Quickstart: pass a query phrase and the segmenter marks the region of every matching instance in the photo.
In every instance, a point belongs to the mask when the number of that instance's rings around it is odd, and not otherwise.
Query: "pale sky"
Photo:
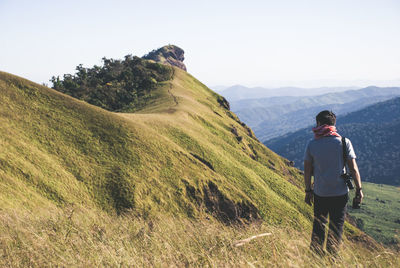
[[[208,86],[241,84],[248,86],[306,86],[310,87],[327,86],[364,86],[372,84],[384,86],[400,86],[400,0],[335,0],[217,1],[179,1],[175,0],[163,1],[84,1],[39,1],[0,0],[0,70],[19,75],[39,83],[47,83],[51,76],[74,72],[77,65],[81,63],[87,68],[100,63],[102,57],[122,59],[127,54],[142,56],[153,49],[169,44],[177,45],[185,50],[185,63],[189,72]]]

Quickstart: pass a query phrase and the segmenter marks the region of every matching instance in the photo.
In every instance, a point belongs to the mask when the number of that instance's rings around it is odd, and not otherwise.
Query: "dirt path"
[[[176,96],[172,94],[171,89],[172,91],[172,84],[170,84],[170,89],[169,87],[168,92],[172,97],[175,103],[175,107],[176,105],[177,107],[178,103]]]

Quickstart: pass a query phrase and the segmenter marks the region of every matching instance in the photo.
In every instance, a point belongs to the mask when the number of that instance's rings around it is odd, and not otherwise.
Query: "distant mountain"
[[[337,119],[337,127],[340,134],[349,138],[352,142],[358,158],[357,162],[359,166],[361,175],[363,180],[376,183],[381,183],[393,185],[400,185],[400,97],[375,104]],[[268,147],[277,153],[295,162],[295,166],[299,168],[303,168],[303,155],[306,144],[313,136],[310,125],[310,127],[264,142]]]
[[[393,98],[400,95],[400,88],[396,87],[381,88],[377,87],[368,87],[362,89],[331,93],[315,96],[306,96],[298,97],[292,96],[242,100],[230,103],[232,111],[236,113],[242,121],[246,122],[254,131],[256,135],[260,140],[265,141],[305,127],[314,123],[314,118],[317,113],[322,110],[333,110],[337,115],[341,115],[358,110],[375,103]]]
[[[265,98],[269,97],[284,96],[306,96],[317,95],[326,93],[331,92],[337,92],[357,89],[357,87],[330,87],[310,88],[290,87],[270,88],[256,87],[250,88],[245,86],[239,85],[234,85],[223,90],[221,93],[229,102],[232,102],[247,99]]]

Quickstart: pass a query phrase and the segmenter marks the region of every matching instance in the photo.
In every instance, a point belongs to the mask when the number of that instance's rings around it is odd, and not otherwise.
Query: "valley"
[[[365,182],[363,185],[365,196],[364,201],[360,209],[352,209],[349,203],[348,210],[349,214],[353,217],[358,228],[369,234],[378,241],[395,248],[399,249],[400,245],[400,236],[399,238],[400,230],[400,191],[399,187],[389,186],[389,185],[369,183]],[[351,192],[351,200],[355,192]]]

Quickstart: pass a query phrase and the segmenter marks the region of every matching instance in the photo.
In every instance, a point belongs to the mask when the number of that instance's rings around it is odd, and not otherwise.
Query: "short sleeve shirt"
[[[341,137],[332,136],[328,136],[317,139],[310,140],[307,145],[304,156],[304,160],[312,163],[314,179],[314,192],[316,195],[325,197],[332,196],[339,196],[348,193],[348,188],[341,176],[344,172],[344,163]],[[346,151],[347,159],[355,159],[356,157],[353,147],[350,140],[346,138]]]

